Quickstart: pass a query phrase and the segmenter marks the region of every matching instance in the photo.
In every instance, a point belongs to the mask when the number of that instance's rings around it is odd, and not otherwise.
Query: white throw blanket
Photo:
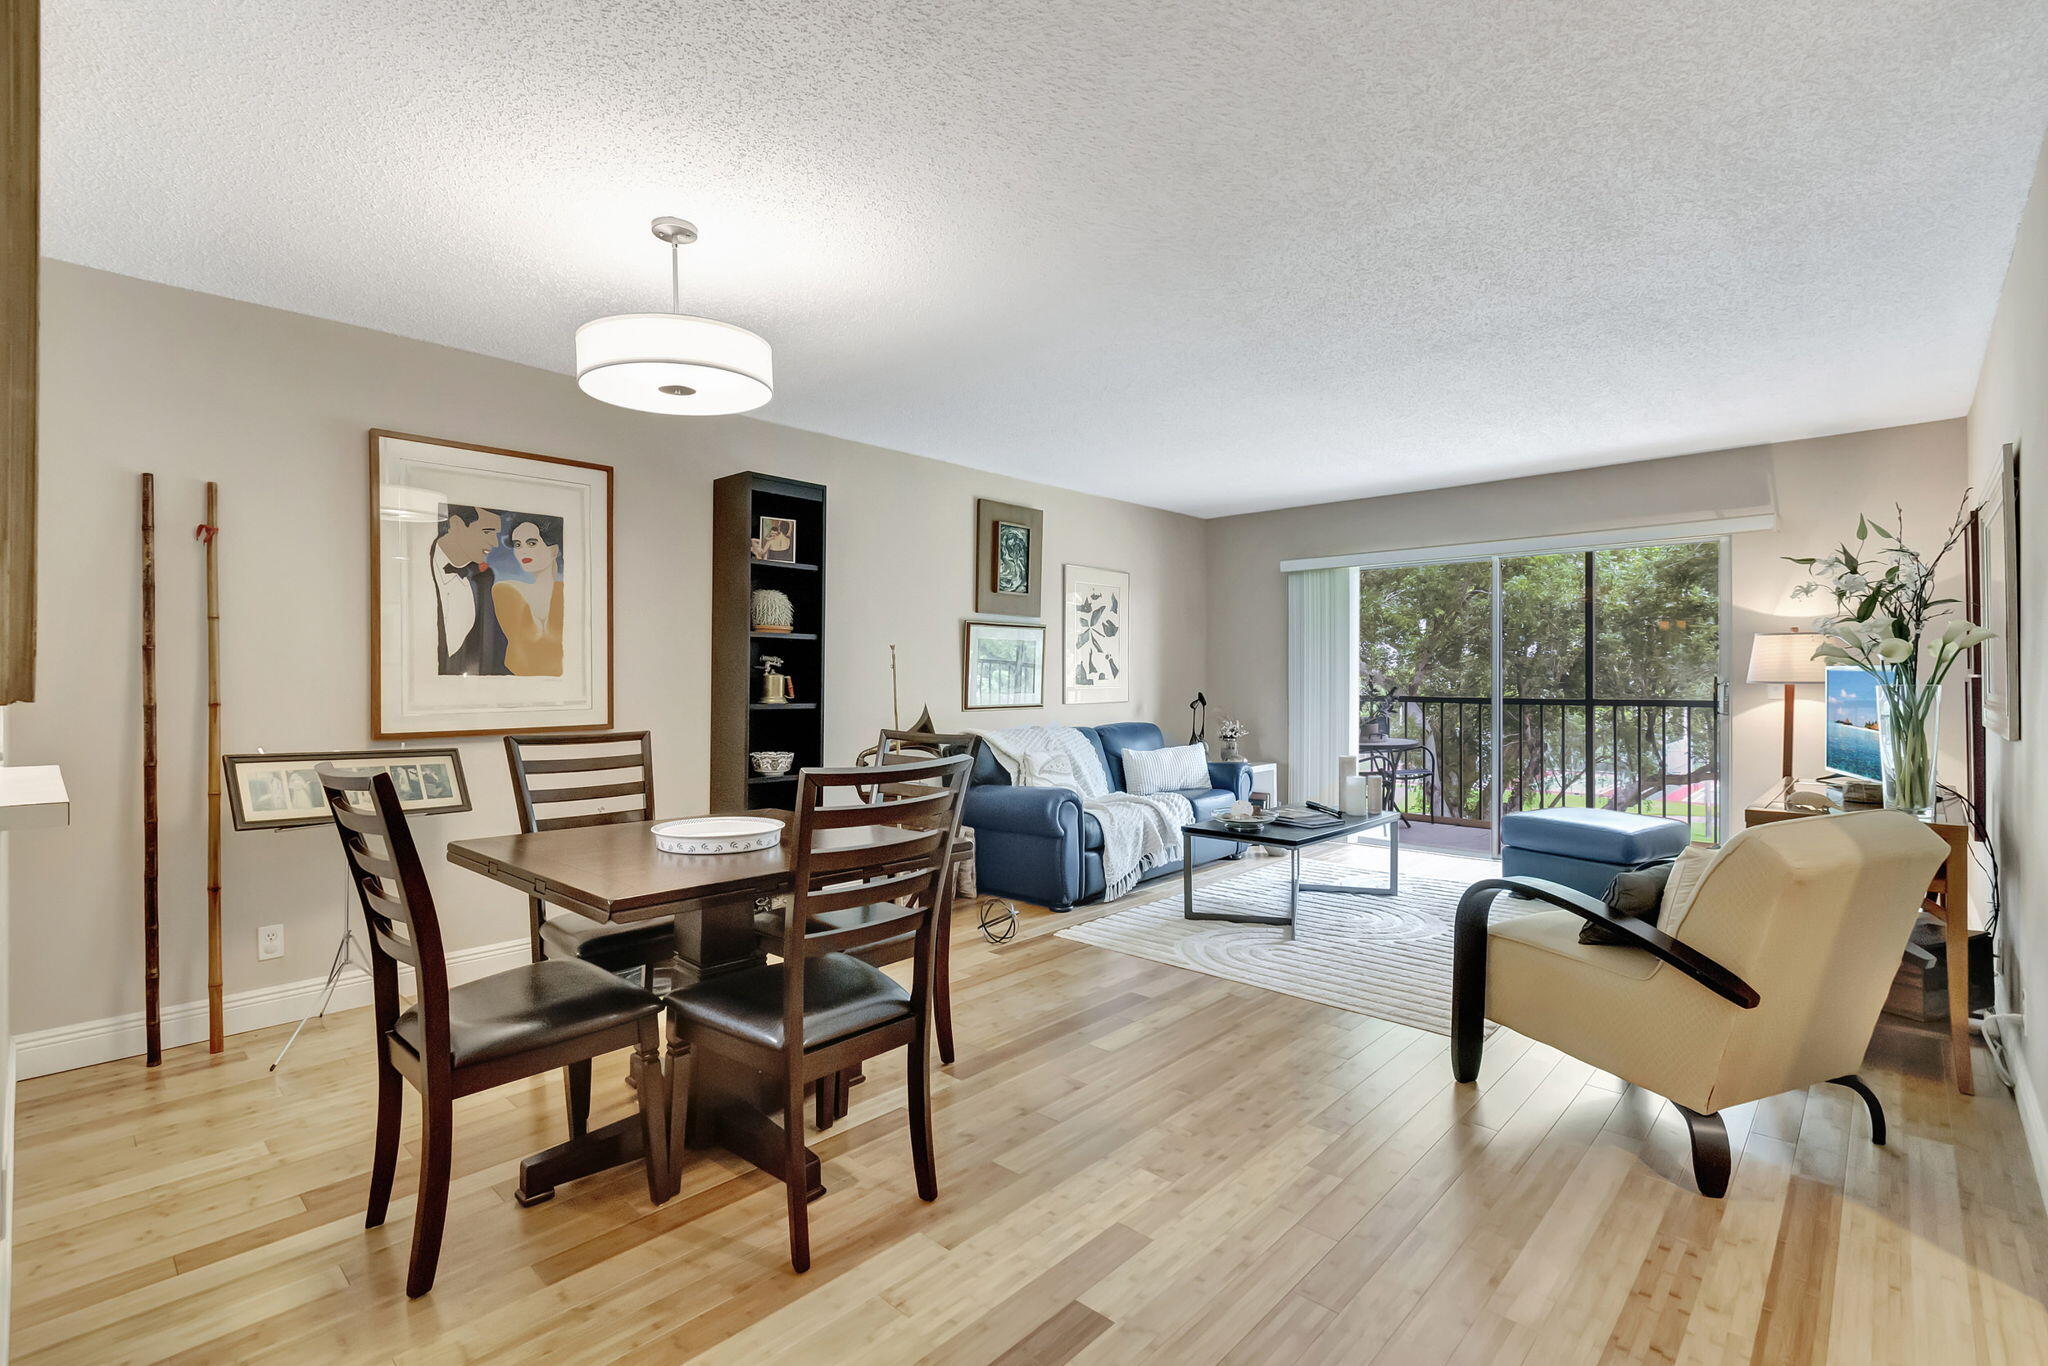
[[[1114,899],[1129,891],[1147,872],[1178,860],[1181,853],[1180,828],[1193,820],[1192,804],[1177,792],[1139,796],[1111,789],[1101,759],[1092,744],[1074,728],[1059,726],[1026,726],[978,733],[1013,781],[1018,781],[1027,755],[1057,755],[1065,759],[1073,775],[1072,784],[1085,813],[1095,816],[1103,830],[1104,899]]]

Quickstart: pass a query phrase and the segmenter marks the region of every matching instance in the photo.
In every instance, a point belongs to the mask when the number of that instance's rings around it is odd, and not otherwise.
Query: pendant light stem
[[[671,242],[672,274],[672,313],[680,314],[679,295],[679,244]]]

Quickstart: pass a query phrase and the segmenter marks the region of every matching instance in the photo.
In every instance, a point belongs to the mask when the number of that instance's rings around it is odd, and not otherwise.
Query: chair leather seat
[[[901,933],[849,951],[849,955],[877,965],[899,961],[908,955],[915,940],[917,913],[899,904],[887,902],[814,914],[808,921],[807,933],[857,928],[883,921],[902,919],[904,928]],[[754,923],[757,934],[773,943],[780,943],[784,932],[784,920],[781,911],[756,912]]]
[[[675,954],[675,942],[672,918],[618,925],[593,920],[580,915],[549,916],[543,923],[539,934],[551,958],[580,959],[614,972],[665,962]]]
[[[878,969],[847,954],[828,953],[809,960],[805,965],[803,1038],[806,1048],[816,1047],[911,1015],[909,992]],[[784,964],[773,964],[715,976],[667,997],[668,1009],[691,1026],[712,1028],[770,1050],[784,1047]]]
[[[549,959],[453,987],[448,992],[452,1062],[458,1068],[525,1053],[657,1014],[661,1004],[652,994],[628,984],[594,964],[572,959]],[[416,1053],[423,1053],[424,1039],[416,1006],[399,1014],[391,1032]]]

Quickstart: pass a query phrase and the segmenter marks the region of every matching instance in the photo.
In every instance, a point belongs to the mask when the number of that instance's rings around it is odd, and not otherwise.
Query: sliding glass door
[[[1406,782],[1401,797],[1414,842],[1475,851],[1494,851],[1500,813],[1545,807],[1591,806],[1672,816],[1690,822],[1696,839],[1716,842],[1722,835],[1720,676],[1721,541],[1697,542],[1497,557],[1441,564],[1360,569],[1358,576],[1361,738],[1376,731],[1382,715],[1389,735],[1419,742],[1405,768],[1433,769],[1435,780]]]

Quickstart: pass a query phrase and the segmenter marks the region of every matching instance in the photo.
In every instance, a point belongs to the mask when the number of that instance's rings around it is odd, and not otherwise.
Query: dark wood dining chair
[[[684,1148],[692,1056],[701,1051],[776,1078],[783,1093],[783,1156],[792,1266],[800,1273],[810,1268],[804,1105],[808,1092],[873,1057],[907,1047],[909,1124],[918,1195],[928,1202],[938,1196],[930,1110],[930,1025],[935,929],[971,760],[964,755],[903,763],[892,780],[921,789],[885,801],[826,805],[824,797],[874,782],[873,768],[805,769],[799,776],[791,841],[791,904],[786,914],[762,913],[780,929],[779,962],[712,977],[666,998],[670,1023],[671,1149],[679,1156]],[[915,942],[912,984],[908,991],[876,967],[851,955],[909,930]],[[819,928],[821,917],[858,908],[873,911],[851,926]],[[671,1183],[679,1181],[679,1162],[670,1167]]]
[[[324,764],[317,769],[368,927],[377,1049],[377,1119],[366,1227],[379,1227],[386,1217],[399,1146],[404,1081],[419,1091],[423,1103],[422,1158],[406,1292],[410,1298],[425,1294],[433,1284],[443,1235],[452,1155],[452,1103],[461,1097],[578,1063],[621,1049],[635,1050],[650,1196],[658,1202],[666,1190],[665,1090],[660,1057],[660,1003],[654,996],[593,965],[575,960],[543,960],[450,988],[438,916],[417,850],[388,773],[358,776]],[[414,970],[415,1003],[402,1009],[398,989],[399,965]]]
[[[951,1065],[955,1059],[950,980],[951,917],[957,878],[949,866],[938,907],[933,986],[933,1012],[938,1051],[942,1065]],[[981,743],[980,736],[883,729],[874,752],[875,767],[892,767],[933,757],[967,756],[972,764]],[[907,929],[900,935],[857,952],[856,956],[878,967],[909,958],[914,950],[913,935]],[[859,923],[866,907],[847,911],[827,913],[818,917],[821,926],[850,927]],[[861,792],[864,800],[889,800],[890,783],[877,783]],[[820,1127],[827,1127],[832,1116],[820,1111]],[[842,1091],[836,1115],[844,1115]],[[901,775],[892,775],[891,783],[902,782]]]
[[[522,832],[531,832],[650,820],[654,818],[654,779],[650,733],[644,731],[544,736],[506,736],[504,741]],[[674,958],[675,943],[672,917],[627,924],[607,924],[574,914],[548,915],[542,900],[530,898],[530,930],[534,962],[549,958],[576,958],[616,972],[640,971],[644,987],[655,989],[654,970]],[[542,816],[539,810],[572,803],[581,809]],[[538,774],[548,780],[536,786],[533,780]]]

